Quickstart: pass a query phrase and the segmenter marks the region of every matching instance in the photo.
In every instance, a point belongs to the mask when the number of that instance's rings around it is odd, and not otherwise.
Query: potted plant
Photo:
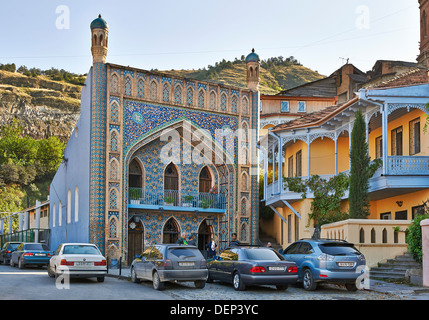
[[[137,188],[134,188],[130,190],[130,204],[140,204],[140,200],[142,197],[142,190]]]
[[[191,195],[187,195],[189,196],[185,196],[184,199],[184,203],[182,203],[182,206],[185,207],[192,207],[192,202],[194,197]]]
[[[204,199],[200,201],[200,207],[204,209],[206,209],[210,207],[213,202],[213,200],[208,199]]]
[[[169,196],[167,197],[165,197],[164,200],[164,205],[167,206],[173,206],[174,200],[174,198]]]

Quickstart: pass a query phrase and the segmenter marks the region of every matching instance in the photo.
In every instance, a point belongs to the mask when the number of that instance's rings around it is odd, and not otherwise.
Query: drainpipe
[[[278,181],[279,179],[278,191],[277,193],[273,193],[273,195],[276,195],[281,193],[283,185],[282,181],[283,179],[282,166],[283,168],[282,161],[282,149],[281,138],[276,134],[272,132],[271,133],[271,129],[272,128],[268,129],[268,134],[277,139],[278,143],[278,161],[279,165],[278,172]],[[273,169],[273,184],[275,180],[275,173]],[[273,152],[273,164],[275,163],[274,154]]]

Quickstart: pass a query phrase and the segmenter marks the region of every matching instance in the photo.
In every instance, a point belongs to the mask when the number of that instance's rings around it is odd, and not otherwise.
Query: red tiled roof
[[[407,86],[416,85],[421,84],[428,83],[428,73],[425,69],[415,68],[408,72],[400,74],[393,78],[370,87],[367,89],[374,89],[387,88]]]

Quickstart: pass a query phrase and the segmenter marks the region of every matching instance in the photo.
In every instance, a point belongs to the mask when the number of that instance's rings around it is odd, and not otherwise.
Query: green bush
[[[422,215],[417,215],[407,230],[407,234],[406,239],[408,250],[413,256],[414,260],[418,262],[422,262],[422,232],[420,222],[425,219],[429,219],[429,215],[426,210],[426,214]]]

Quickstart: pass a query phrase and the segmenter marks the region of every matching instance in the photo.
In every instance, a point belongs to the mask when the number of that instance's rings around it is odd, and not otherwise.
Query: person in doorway
[[[268,248],[272,248],[271,242],[268,242],[267,245]]]
[[[212,237],[210,242],[206,245],[207,253],[207,258],[210,259],[215,257],[216,256],[216,252],[217,244],[215,242],[213,237]]]
[[[184,233],[182,233],[180,238],[177,240],[176,244],[183,244],[188,245],[188,242],[186,240],[186,235],[187,235],[185,231]]]
[[[229,246],[238,246],[240,245],[240,241],[237,239],[237,235],[236,233],[232,233],[231,238],[231,242],[230,240]]]

